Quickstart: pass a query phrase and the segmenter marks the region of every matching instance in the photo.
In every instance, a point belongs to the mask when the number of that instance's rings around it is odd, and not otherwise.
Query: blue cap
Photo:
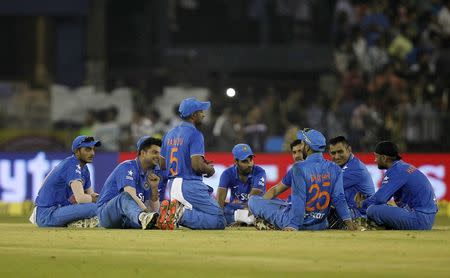
[[[92,147],[97,146],[95,147],[101,146],[101,142],[97,140],[97,142],[94,138],[94,137],[84,135],[80,135],[73,140],[72,147],[72,152],[74,152],[78,149],[82,147]]]
[[[137,141],[136,148],[137,146],[137,151],[139,151],[143,148],[142,147],[146,140],[150,138],[150,136],[143,136]]]
[[[242,144],[242,143],[234,146],[232,150],[232,153],[235,159],[240,160],[245,160],[245,159],[253,154],[252,150],[248,144]]]
[[[205,102],[198,101],[197,99],[193,98],[187,98],[182,101],[179,107],[179,111],[180,115],[184,118],[188,117],[197,111],[205,110],[209,109],[209,108],[211,104],[209,101]]]
[[[326,140],[322,133],[316,130],[312,129],[306,129],[304,130],[300,130],[297,134],[297,138],[305,142],[313,151],[317,151],[324,152],[326,147]]]

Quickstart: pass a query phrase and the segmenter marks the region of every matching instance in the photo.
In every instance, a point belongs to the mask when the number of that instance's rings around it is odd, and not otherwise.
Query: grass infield
[[[183,229],[174,231],[142,230],[71,229],[61,228],[37,228],[25,222],[25,218],[3,217],[0,221],[0,277],[181,277],[297,277],[301,274],[318,277],[344,277],[352,276],[377,277],[384,276],[407,277],[448,277],[450,270],[450,218],[439,216],[433,230],[424,232],[410,231],[374,231],[358,232],[336,231],[306,232],[257,231],[253,228],[230,228],[224,231],[194,231]]]

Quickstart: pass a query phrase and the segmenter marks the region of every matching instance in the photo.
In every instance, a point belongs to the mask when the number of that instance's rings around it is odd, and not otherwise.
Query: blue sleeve
[[[282,181],[283,184],[289,187],[291,187],[292,181],[292,168],[288,170],[288,171],[283,178]]]
[[[79,166],[79,164],[71,164],[66,168],[65,175],[66,183],[70,188],[70,183],[73,181],[78,180],[85,184],[85,179],[82,174],[81,169]]]
[[[252,190],[253,188],[257,189],[262,190],[260,191],[265,192],[266,188],[266,173],[262,168],[258,171],[257,175],[254,176],[252,182]]]
[[[219,184],[219,188],[229,188],[231,184],[230,178],[228,172],[230,172],[226,170],[221,174]]]
[[[408,175],[405,171],[404,173],[385,175],[388,177],[388,181],[382,185],[380,189],[373,195],[367,199],[363,202],[362,209],[365,210],[371,205],[376,204],[386,204],[387,202],[395,193],[398,190],[405,184]]]
[[[136,184],[137,178],[136,176],[140,173],[135,173],[135,172],[132,167],[128,167],[126,166],[128,165],[124,164],[116,170],[115,174],[115,178],[117,186],[118,191],[121,192],[125,186],[130,186],[134,188],[136,188]]]
[[[336,208],[337,212],[341,218],[343,220],[347,220],[351,219],[350,213],[348,207],[345,197],[343,185],[343,174],[341,170],[339,169],[340,170],[335,173],[337,174],[334,182],[334,186],[332,194],[331,202],[334,207]]]
[[[195,155],[204,155],[205,151],[204,144],[204,138],[203,136],[199,131],[192,133],[190,139],[190,149],[189,147],[190,155],[191,157]]]
[[[292,182],[291,203],[291,207],[289,212],[289,216],[290,220],[287,227],[291,227],[296,229],[300,229],[303,225],[304,217],[305,213],[306,193],[306,189],[307,185],[305,180],[300,169],[294,169],[292,175]]]

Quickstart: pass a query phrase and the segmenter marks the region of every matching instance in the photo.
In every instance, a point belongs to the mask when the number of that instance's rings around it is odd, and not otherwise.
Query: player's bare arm
[[[282,193],[288,189],[290,188],[281,182],[276,185],[272,187],[264,194],[263,198],[266,199],[271,199],[275,198]]]
[[[225,188],[219,187],[217,193],[217,199],[219,206],[223,208],[225,204],[225,201],[227,193],[227,188]]]
[[[91,195],[92,199],[92,202],[96,202],[99,196],[99,194],[94,192],[93,188],[91,187],[89,187],[89,188],[85,190],[85,194],[87,194]]]
[[[200,155],[195,155],[191,157],[191,162],[193,170],[198,174],[205,175],[207,176],[205,177],[211,177],[215,172],[214,166],[212,164],[208,164],[204,157]]]
[[[83,188],[83,185],[81,181],[79,180],[75,180],[70,183],[71,188],[74,195],[74,196],[76,203],[80,204],[83,203],[91,203],[97,201],[90,195],[92,194],[86,194]]]
[[[136,189],[134,187],[130,186],[125,186],[124,189],[124,191],[130,194],[130,195],[135,201],[143,211],[148,211],[147,207],[145,205],[137,195],[136,193]]]

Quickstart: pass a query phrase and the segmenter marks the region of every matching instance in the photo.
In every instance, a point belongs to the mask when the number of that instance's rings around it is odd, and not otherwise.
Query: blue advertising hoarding
[[[26,200],[30,200],[34,201],[45,177],[51,169],[57,165],[62,160],[70,155],[70,153],[35,152],[29,153],[14,153],[0,152],[0,201],[7,202],[22,202]],[[103,184],[118,162],[118,153],[99,153],[95,155],[93,164],[88,164],[91,174],[91,180],[95,191],[99,192]]]

